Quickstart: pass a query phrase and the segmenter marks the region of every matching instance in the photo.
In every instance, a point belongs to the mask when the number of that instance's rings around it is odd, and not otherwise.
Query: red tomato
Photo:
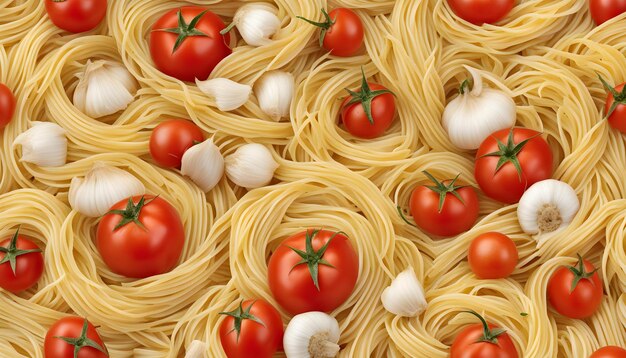
[[[565,267],[561,267],[556,270],[548,282],[547,291],[548,298],[550,303],[555,310],[561,314],[570,318],[580,319],[592,316],[601,304],[603,293],[602,281],[597,273],[593,264],[579,256],[579,260],[577,266]]]
[[[324,230],[315,230],[309,229],[285,239],[271,256],[268,267],[269,285],[274,297],[283,308],[292,314],[297,314],[310,311],[317,311],[328,312],[338,307],[346,301],[354,289],[358,277],[359,265],[358,257],[349,240],[343,233]]]
[[[0,83],[0,129],[2,129],[9,124],[12,119],[15,110],[16,102],[15,98],[11,90],[4,84]]]
[[[127,277],[143,278],[168,272],[176,265],[180,257],[184,245],[185,235],[182,222],[176,209],[161,197],[144,196],[136,196],[119,202],[112,207],[110,212],[104,215],[97,228],[97,247],[104,261],[112,271]]]
[[[45,0],[45,4],[46,10],[52,22],[58,27],[64,30],[74,33],[84,32],[94,29],[102,20],[105,17],[107,9],[107,0]]]
[[[501,20],[510,12],[514,5],[515,1],[513,0],[448,0],[448,3],[456,15],[467,21],[477,25],[481,25],[484,23],[495,23]]]
[[[202,7],[189,6],[173,9],[163,15],[153,26],[150,36],[150,48],[151,56],[157,68],[164,73],[183,81],[206,80],[219,62],[233,52],[228,45],[230,38],[229,34],[223,35],[219,32],[225,28],[224,22],[215,14]]]
[[[30,237],[18,234],[19,228],[13,236],[0,242],[0,287],[16,294],[28,289],[37,283],[41,276],[44,270],[44,259],[38,246],[34,243]]]
[[[607,83],[601,76],[600,78],[607,91],[607,99],[605,105],[605,114],[608,118],[608,121],[611,126],[621,132],[626,134],[626,89],[624,88],[626,83],[623,83],[614,88]]]
[[[589,358],[626,358],[626,350],[622,348],[615,346],[606,346],[604,347],[599,349],[592,354]]]
[[[450,350],[450,358],[518,358],[518,353],[511,339],[504,329],[497,328],[493,325],[486,322],[484,318],[474,311],[467,311],[480,319],[481,323],[469,325],[458,334],[453,343]]]
[[[589,4],[590,8],[591,15],[597,25],[599,25],[625,12],[626,12],[626,0],[590,0]]]
[[[237,309],[233,311],[220,313],[227,316],[222,322],[220,326],[220,338],[222,346],[228,358],[271,358],[276,351],[282,346],[283,330],[283,323],[279,313],[274,307],[265,301],[260,299],[243,301]]]
[[[475,169],[475,178],[481,189],[487,196],[505,203],[517,203],[527,188],[537,182],[550,178],[553,173],[553,155],[547,142],[541,137],[539,132],[524,128],[512,128],[494,132],[482,142],[476,154]]]
[[[60,319],[49,328],[44,341],[45,358],[75,358],[74,352],[77,346],[79,349],[76,358],[103,358],[109,356],[103,341],[99,335],[95,327],[86,319],[79,317],[71,316]]]
[[[191,121],[180,119],[174,119],[160,123],[153,131],[150,138],[150,151],[151,155],[157,164],[165,167],[180,168],[183,154],[193,145],[204,140],[204,136],[200,128]]]
[[[422,185],[417,187],[413,192],[410,199],[410,207],[411,213],[418,227],[428,233],[440,236],[453,236],[470,229],[478,218],[478,198],[474,189],[468,186],[459,186],[455,184],[458,177],[450,181],[440,182],[427,172],[423,173],[437,185],[431,186]]]
[[[364,33],[362,22],[356,13],[349,9],[343,8],[338,8],[328,13],[322,8],[322,12],[325,18],[325,22],[317,22],[309,20],[300,16],[297,16],[313,25],[321,28],[320,39],[320,46],[331,52],[332,55],[343,57],[348,57],[353,55],[359,51],[362,46]]]
[[[470,245],[468,252],[468,261],[472,271],[481,279],[496,279],[508,277],[514,270],[518,262],[518,251],[514,242],[506,235],[496,232],[487,232],[476,237]]]

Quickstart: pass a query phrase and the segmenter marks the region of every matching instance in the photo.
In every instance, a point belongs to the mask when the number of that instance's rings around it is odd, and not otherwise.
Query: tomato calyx
[[[230,316],[234,318],[234,325],[233,329],[229,333],[236,330],[237,336],[237,342],[241,332],[241,326],[243,321],[247,319],[251,320],[265,327],[265,325],[263,321],[257,317],[250,313],[252,307],[256,301],[254,301],[244,310],[242,306],[244,300],[242,300],[239,305],[237,309],[227,312],[220,312],[219,314]]]
[[[514,132],[512,127],[507,138],[507,143],[505,144],[497,138],[496,139],[499,150],[491,153],[484,154],[481,158],[491,156],[499,157],[499,159],[495,169],[495,174],[507,163],[512,163],[516,170],[520,181],[522,178],[522,170],[521,165],[517,156],[523,149],[526,144],[532,139],[533,139],[541,134],[537,134],[524,140],[519,143],[515,144],[513,136]]]
[[[327,32],[335,23],[336,19],[331,19],[329,15],[325,9],[320,9],[325,18],[325,22],[316,22],[308,19],[301,16],[296,16],[296,17],[309,23],[310,24],[321,28],[319,43],[320,47],[323,47],[323,43]]]
[[[447,195],[449,193],[453,195],[464,204],[465,204],[464,200],[457,191],[457,190],[467,186],[460,186],[455,184],[460,175],[460,173],[453,179],[451,180],[449,184],[444,184],[444,182],[438,180],[432,175],[427,171],[424,170],[422,173],[430,180],[436,185],[434,186],[426,185],[425,187],[433,191],[439,195],[439,199],[438,212],[441,212]]]
[[[19,226],[9,244],[8,248],[4,247],[0,247],[0,251],[6,254],[0,261],[0,265],[9,262],[11,268],[14,275],[16,274],[16,263],[17,257],[26,254],[38,252],[42,252],[42,249],[36,249],[22,250],[17,248],[17,240],[19,233]]]
[[[581,280],[585,279],[594,284],[591,278],[597,271],[597,268],[592,271],[587,272],[584,266],[583,257],[579,254],[577,254],[578,258],[578,263],[574,266],[569,266],[568,268],[574,275],[574,279],[572,280],[572,284],[570,288],[570,294],[574,291],[576,287]]]
[[[374,125],[374,121],[371,108],[373,99],[381,95],[386,94],[391,94],[395,96],[393,92],[387,89],[379,90],[372,91],[367,81],[363,68],[361,68],[362,76],[362,81],[361,88],[358,92],[347,89],[345,90],[351,95],[351,99],[344,107],[357,103],[361,103],[362,106],[371,125]]]
[[[608,84],[601,75],[597,74],[600,80],[605,88],[613,97],[613,102],[609,110],[605,116],[605,118],[610,117],[612,113],[613,113],[617,106],[621,104],[626,105],[626,87],[625,85],[621,92],[619,92],[613,87]]]
[[[138,203],[135,205],[133,201],[133,197],[129,197],[127,205],[124,210],[111,210],[104,215],[114,214],[122,216],[122,220],[114,227],[113,231],[114,231],[132,222],[141,228],[146,230],[145,226],[141,222],[139,218],[142,208],[156,198],[156,197],[146,201],[144,196],[142,196]]]
[[[506,332],[506,329],[498,328],[490,329],[488,324],[482,316],[476,312],[472,310],[468,310],[464,313],[469,313],[477,317],[481,321],[483,328],[483,335],[475,343],[479,343],[483,342],[498,345],[498,340],[497,338],[501,335]]]
[[[337,234],[346,234],[340,231],[334,233],[322,247],[317,251],[315,251],[312,245],[312,239],[321,231],[317,229],[311,232],[307,231],[305,235],[305,243],[306,251],[303,251],[290,246],[287,246],[303,259],[297,263],[291,268],[290,273],[298,266],[305,263],[307,265],[314,284],[318,291],[320,291],[318,273],[320,264],[323,265],[334,268],[334,266],[327,261],[323,257],[329,245]]]
[[[69,344],[74,346],[74,350],[73,357],[77,358],[80,350],[84,347],[91,347],[96,349],[103,353],[108,357],[109,355],[105,348],[96,342],[87,337],[88,322],[87,319],[84,319],[83,327],[82,328],[80,337],[74,337],[54,336],[54,337],[62,340]]]
[[[411,226],[416,227],[418,226],[414,224],[409,221],[406,217],[404,213],[402,208],[398,205],[396,207],[398,213],[403,221]]]
[[[202,12],[196,16],[187,24],[182,14],[182,12],[180,9],[177,13],[178,19],[178,27],[173,28],[161,29],[157,29],[152,31],[162,31],[177,34],[178,36],[173,48],[172,52],[173,54],[186,39],[187,37],[194,36],[198,36],[209,37],[208,35],[199,30],[195,28],[200,19],[206,14],[208,10]]]

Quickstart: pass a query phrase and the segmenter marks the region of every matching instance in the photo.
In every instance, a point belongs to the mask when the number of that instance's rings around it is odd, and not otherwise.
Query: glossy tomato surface
[[[396,112],[395,99],[392,93],[385,93],[373,98],[371,104],[371,112],[374,124],[369,121],[362,103],[358,102],[352,104],[348,104],[353,97],[349,96],[344,100],[341,106],[342,109],[341,114],[342,121],[347,131],[353,135],[360,138],[367,139],[375,138],[380,136],[392,125]],[[388,89],[381,85],[374,83],[367,83],[372,91],[383,90]],[[360,89],[354,91],[360,93]]]
[[[597,25],[599,25],[625,12],[626,12],[626,0],[590,0],[589,4],[591,15]]]
[[[330,11],[329,16],[334,22],[325,35],[323,43],[323,47],[336,56],[347,57],[351,56],[358,52],[362,46],[364,34],[363,26],[359,17],[352,10],[344,8],[338,8]]]
[[[52,22],[58,27],[64,30],[74,33],[78,33],[88,31],[94,29],[102,21],[106,14],[107,8],[107,0],[45,0],[45,4],[46,10]]]
[[[149,146],[151,155],[155,162],[163,167],[180,168],[183,154],[196,143],[204,141],[204,136],[201,130],[197,125],[190,121],[182,119],[173,119],[161,123],[154,129],[151,135]]]
[[[614,128],[625,134],[626,134],[626,105],[622,104],[618,104],[608,118],[609,125]],[[607,96],[605,107],[605,114],[609,113],[610,109],[614,102],[614,96],[609,92]],[[625,84],[623,83],[616,87],[615,90],[620,93],[623,89]]]
[[[16,256],[15,274],[8,261],[0,264],[0,287],[14,293],[18,293],[28,289],[36,284],[43,274],[44,268],[44,260],[41,252],[31,252]],[[18,235],[16,242],[16,248],[19,250],[38,250],[39,248],[30,237],[23,235]],[[7,238],[0,243],[0,247],[9,248],[11,240],[11,238]],[[6,254],[0,251],[0,260],[4,259]]]
[[[503,333],[497,337],[497,344],[479,341],[483,335],[483,326],[480,324],[472,324],[463,329],[456,337],[450,349],[450,358],[519,358],[518,352],[513,342],[507,333]],[[494,329],[495,325],[489,324],[489,329]]]
[[[626,358],[626,349],[616,346],[606,346],[599,349],[592,354],[589,358]]]
[[[506,235],[496,232],[487,232],[476,237],[470,245],[468,252],[468,261],[471,269],[480,279],[496,279],[508,277],[514,270],[518,262],[518,251],[514,242]]]
[[[57,337],[76,338],[81,337],[85,319],[81,317],[70,316],[60,319],[50,327],[45,337],[44,346],[45,358],[73,358],[75,346]],[[86,346],[87,347],[81,347],[76,358],[102,358],[109,357],[107,354],[95,348]],[[86,337],[90,339],[99,345],[106,351],[105,344],[93,324],[87,321],[87,326]]]
[[[547,293],[549,301],[552,307],[559,313],[570,318],[581,319],[592,316],[601,304],[603,295],[603,288],[602,281],[596,271],[589,279],[582,278],[572,291],[572,283],[575,277],[574,273],[567,267],[560,267],[554,273],[549,280],[547,288]],[[584,266],[586,272],[592,272],[596,269],[593,264],[586,260],[583,260]]]
[[[481,25],[484,23],[489,23],[491,24],[499,21],[505,17],[511,10],[515,4],[515,0],[448,0],[448,4],[456,15],[465,20],[474,24]]]
[[[5,85],[0,82],[0,130],[10,123],[13,117],[15,110],[16,100],[11,90]]]

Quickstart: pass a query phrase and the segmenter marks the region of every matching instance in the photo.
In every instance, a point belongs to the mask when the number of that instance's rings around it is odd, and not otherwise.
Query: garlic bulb
[[[186,351],[185,358],[204,358],[207,351],[207,344],[202,341],[198,340],[194,340],[187,349]]]
[[[57,124],[49,122],[37,122],[32,122],[32,127],[16,137],[13,143],[13,147],[21,144],[22,150],[22,154],[21,161],[32,163],[44,167],[55,167],[62,166],[66,163],[67,155],[67,144],[66,131]]]
[[[196,79],[196,83],[199,89],[204,93],[215,98],[218,109],[225,111],[235,110],[247,102],[250,96],[252,90],[251,86],[238,83],[225,78],[216,78],[203,81]]]
[[[210,191],[222,178],[224,170],[224,160],[218,147],[214,144],[212,139],[208,139],[201,143],[191,147],[183,154],[181,168],[181,173],[190,177],[199,188],[206,192]]]
[[[121,64],[117,62],[105,60],[97,60],[93,62],[88,59],[84,73],[77,75],[79,81],[74,94],[73,103],[80,111],[93,118],[97,118],[112,114],[124,109],[132,102],[135,94],[138,89],[138,84],[127,69]]]
[[[521,227],[526,233],[535,234],[550,233],[566,226],[572,221],[579,209],[579,200],[573,188],[568,184],[558,180],[548,179],[536,183],[526,190],[519,202],[517,212],[519,222]]]
[[[460,94],[447,105],[443,114],[443,125],[449,136],[451,142],[459,148],[471,150],[478,148],[484,139],[494,132],[503,129],[512,127],[515,123],[516,117],[516,105],[512,98],[506,93],[500,90],[483,87],[482,78],[479,71],[468,66],[464,66],[472,76],[473,88],[469,92],[465,85],[470,82],[465,82],[461,85]]]
[[[426,310],[427,304],[423,287],[417,278],[412,267],[409,267],[398,275],[387,288],[385,288],[381,296],[381,300],[386,310],[396,315],[407,317],[414,317],[419,315]]]
[[[313,311],[300,314],[293,317],[289,323],[284,333],[283,340],[283,346],[287,358],[331,358],[336,356],[340,349],[338,344],[340,336],[339,326],[337,320],[326,313]]]
[[[295,89],[295,84],[293,75],[287,72],[279,71],[275,70],[266,73],[256,82],[254,90],[260,106],[263,112],[267,114],[276,120],[289,116],[290,108]]]
[[[261,144],[251,143],[240,147],[232,154],[225,158],[225,166],[227,177],[237,185],[250,189],[261,187],[267,185],[273,177],[275,171],[279,166],[273,158],[270,150]]]
[[[145,192],[144,184],[131,174],[121,169],[100,162],[96,162],[84,178],[74,177],[70,184],[69,195],[68,199],[70,204],[73,209],[88,217],[98,217],[104,215],[116,203],[126,198],[137,195],[143,195]]]
[[[277,32],[280,27],[281,23],[280,19],[276,15],[277,10],[271,5],[263,3],[252,3],[240,7],[234,15],[233,22],[229,28],[234,24],[247,44],[254,46],[261,46],[272,42],[269,38]]]

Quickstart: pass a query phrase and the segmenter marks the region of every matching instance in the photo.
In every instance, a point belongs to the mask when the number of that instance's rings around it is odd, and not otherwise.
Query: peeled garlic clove
[[[66,131],[57,124],[49,122],[36,122],[32,122],[32,127],[16,137],[13,143],[13,147],[21,144],[22,150],[22,154],[21,161],[32,163],[44,167],[57,167],[65,164],[67,157],[67,144]]]
[[[293,75],[287,72],[275,70],[267,72],[259,79],[255,85],[254,90],[260,106],[264,113],[277,120],[283,117],[288,117],[290,112],[290,108],[295,89],[295,84]]]
[[[272,42],[269,38],[277,32],[280,27],[281,23],[280,19],[276,15],[277,10],[274,7],[264,3],[252,3],[240,7],[235,14],[233,21],[246,43],[253,46],[261,46]]]
[[[210,191],[220,180],[223,175],[224,169],[224,160],[218,147],[213,142],[211,138],[201,143],[193,146],[184,153],[182,158],[181,173],[191,178],[197,186],[205,192]]]
[[[417,278],[412,267],[409,267],[398,275],[387,288],[385,288],[381,296],[381,300],[386,310],[397,315],[407,317],[414,317],[419,315],[426,310],[427,304],[423,287]]]
[[[126,198],[145,194],[145,187],[142,182],[129,173],[119,168],[102,163],[96,162],[90,171],[82,178],[74,177],[71,182],[68,197],[71,207],[82,214],[89,217],[99,217],[107,213],[114,204]]]
[[[225,166],[227,177],[237,185],[249,189],[257,188],[267,185],[272,179],[275,171],[279,166],[273,158],[272,153],[263,145],[255,143],[251,143],[240,147],[232,154],[225,158]]]
[[[520,200],[518,205],[517,214],[520,225],[524,232],[531,234],[540,234],[553,232],[566,226],[573,220],[580,207],[578,198],[573,188],[568,183],[553,179],[548,179],[536,183],[526,190]]]
[[[198,340],[194,340],[187,349],[186,353],[185,358],[204,358],[207,351],[207,344],[202,341]]]
[[[219,109],[223,111],[230,111],[238,108],[247,102],[252,91],[252,86],[241,84],[225,78],[216,78],[203,81],[196,79],[196,83],[199,89],[204,93],[214,98]]]
[[[313,311],[300,314],[293,317],[289,323],[284,333],[283,340],[283,345],[285,353],[288,358],[331,358],[337,356],[340,349],[338,344],[340,336],[340,332],[338,323],[336,319],[326,313]]]

